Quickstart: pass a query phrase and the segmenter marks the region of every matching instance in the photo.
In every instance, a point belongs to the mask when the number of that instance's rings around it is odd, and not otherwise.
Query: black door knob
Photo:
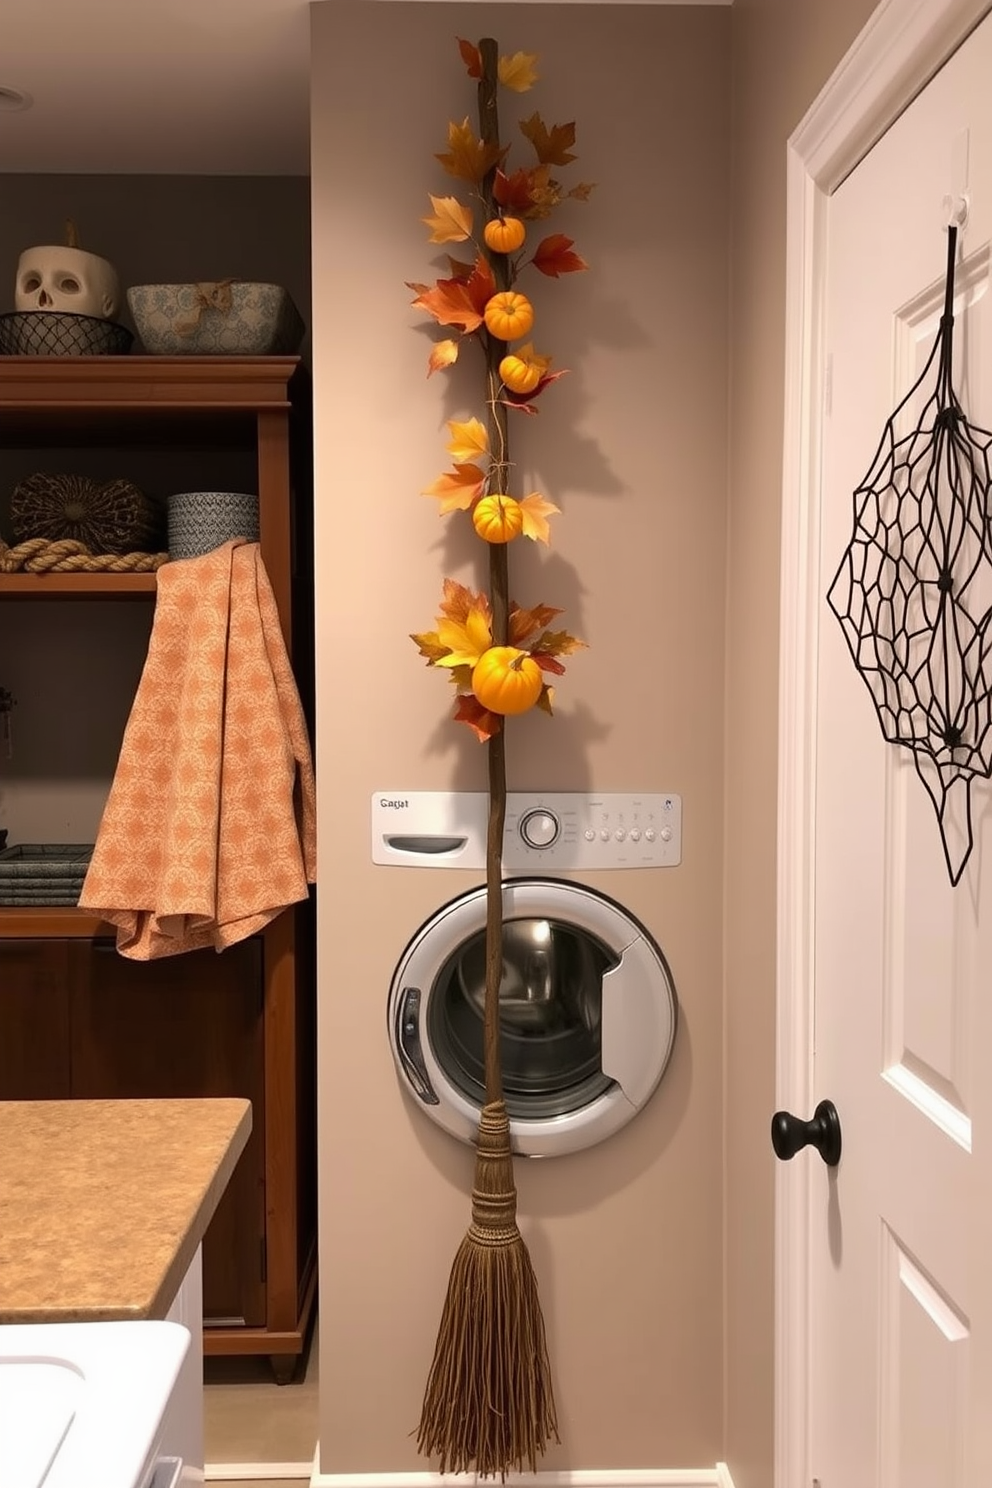
[[[834,1168],[840,1161],[842,1144],[840,1118],[833,1102],[826,1099],[817,1104],[812,1120],[806,1121],[785,1111],[776,1112],[771,1121],[771,1137],[776,1156],[782,1160],[789,1160],[808,1145],[816,1147],[824,1163]]]

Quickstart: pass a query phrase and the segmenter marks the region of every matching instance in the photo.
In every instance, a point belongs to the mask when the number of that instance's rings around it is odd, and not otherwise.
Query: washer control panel
[[[681,862],[682,798],[674,793],[508,793],[502,865],[505,873],[553,873],[557,870],[665,867],[677,866]],[[381,865],[485,869],[488,798],[486,792],[424,792],[374,791],[371,801],[372,859]]]

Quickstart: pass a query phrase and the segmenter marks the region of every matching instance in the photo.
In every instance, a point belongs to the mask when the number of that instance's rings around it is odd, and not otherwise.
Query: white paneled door
[[[954,383],[969,421],[992,430],[992,295],[989,284],[992,219],[992,24],[990,17],[969,38],[831,197],[826,216],[825,366],[819,533],[820,612],[816,694],[813,893],[814,1097],[835,1102],[844,1136],[841,1162],[831,1169],[810,1148],[792,1161],[811,1163],[811,1468],[822,1488],[964,1488],[992,1481],[992,1007],[992,790],[985,781],[972,788],[975,848],[957,887],[951,885],[933,805],[907,751],[884,741],[875,708],[826,596],[852,532],[853,494],[872,464],[886,421],[924,368],[943,312],[948,217],[967,211],[957,250]],[[899,564],[940,546],[939,522],[911,494],[920,484],[923,463],[896,478],[905,500],[884,492],[875,504],[876,534],[860,555],[875,591],[856,619],[864,634],[881,627],[913,672],[925,646],[921,636],[903,646],[899,634],[923,626],[918,594],[907,603]],[[950,626],[930,650],[934,687],[955,693],[955,636]],[[992,579],[978,576],[969,607],[992,605]],[[964,793],[954,788],[948,817],[952,854]],[[907,408],[895,433],[909,434],[923,407]],[[861,652],[867,666],[880,654],[871,640]],[[929,684],[916,678],[924,706]]]

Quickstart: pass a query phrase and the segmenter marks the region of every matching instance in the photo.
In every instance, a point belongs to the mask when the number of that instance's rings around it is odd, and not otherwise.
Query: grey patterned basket
[[[243,537],[251,541],[259,541],[258,497],[254,494],[211,491],[174,493],[168,497],[168,551],[171,559],[183,559],[203,555],[235,537]]]

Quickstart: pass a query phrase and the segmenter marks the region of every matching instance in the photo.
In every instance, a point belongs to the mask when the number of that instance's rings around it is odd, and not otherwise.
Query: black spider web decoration
[[[992,555],[989,502],[992,480],[989,455],[992,433],[970,424],[952,387],[954,277],[957,229],[950,225],[944,307],[939,330],[923,372],[887,422],[870,469],[854,493],[854,531],[827,594],[828,603],[841,624],[854,664],[870,691],[885,740],[908,749],[934,807],[951,884],[958,884],[973,847],[971,784],[992,774]],[[932,381],[933,385],[913,431],[901,437],[902,416]]]

